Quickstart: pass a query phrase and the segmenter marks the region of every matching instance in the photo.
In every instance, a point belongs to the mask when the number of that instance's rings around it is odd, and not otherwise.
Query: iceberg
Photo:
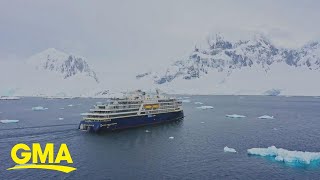
[[[0,120],[1,123],[6,123],[4,124],[9,123],[16,123],[20,121],[18,120],[11,120],[5,119],[7,120]]]
[[[202,110],[207,109],[213,109],[213,106],[201,106],[196,108],[200,109],[204,109]]]
[[[64,118],[60,118],[62,117],[58,118],[60,120],[64,120]]]
[[[308,165],[313,162],[316,161],[320,161],[320,152],[310,152],[296,151],[292,151],[280,148],[276,148],[275,146],[270,146],[272,147],[264,148],[252,148],[247,150],[247,153],[250,155],[255,155],[268,157],[272,157],[277,161],[283,162],[286,163],[298,163]]]
[[[149,130],[145,130],[146,134],[147,133],[151,132]]]
[[[73,104],[70,104],[67,106],[72,107],[73,107]]]
[[[200,105],[204,104],[201,102],[194,102],[194,104]]]
[[[63,108],[59,108],[60,110],[64,110],[66,108],[61,107]]]
[[[174,139],[174,137],[172,136],[170,137],[168,138],[170,139]]]
[[[233,118],[244,118],[247,116],[235,114],[229,115],[227,113],[226,117]]]
[[[234,153],[238,152],[233,148],[230,148],[226,146],[224,148],[224,152],[229,152]]]
[[[49,108],[45,108],[41,106],[35,106],[37,107],[32,107],[32,110],[35,111],[41,111],[46,110]]]
[[[186,103],[190,103],[191,101],[189,99],[185,99],[180,102]]]
[[[206,122],[201,122],[203,124]]]
[[[274,116],[264,115],[257,118],[261,119],[274,119]]]

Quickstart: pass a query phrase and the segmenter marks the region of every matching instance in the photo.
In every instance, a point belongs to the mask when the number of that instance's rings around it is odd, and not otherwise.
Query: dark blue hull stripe
[[[179,112],[160,113],[162,114],[149,115],[135,116],[122,118],[114,119],[108,122],[89,122],[81,121],[79,125],[79,128],[81,124],[91,126],[90,131],[95,131],[93,132],[102,131],[110,131],[114,130],[131,128],[136,127],[149,125],[156,124],[173,121],[181,119],[184,117],[183,112],[184,111],[177,111]],[[110,126],[106,126],[109,124]]]

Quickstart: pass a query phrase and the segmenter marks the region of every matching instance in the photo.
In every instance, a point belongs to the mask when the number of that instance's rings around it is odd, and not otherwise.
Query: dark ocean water
[[[36,98],[26,98],[16,101],[0,101],[0,119],[19,119],[20,123],[8,124],[0,124],[0,179],[118,179],[320,179],[320,164],[312,166],[295,167],[261,157],[247,155],[247,149],[255,147],[267,147],[273,145],[286,149],[316,152],[320,152],[320,99],[312,97],[276,97],[254,96],[190,96],[191,103],[184,103],[185,119],[182,121],[159,125],[138,128],[110,133],[94,134],[87,133],[77,130],[78,123],[80,119],[80,113],[85,112],[98,101],[103,102],[103,99],[80,99],[52,100]],[[15,165],[10,156],[11,148],[18,143],[25,143],[30,145],[38,142],[42,144],[52,142],[56,144],[64,143],[68,145],[76,170],[68,174],[54,171],[32,169],[8,171],[6,169]],[[203,110],[197,109],[196,101],[202,102],[206,105],[214,106],[214,109]],[[238,119],[228,119],[225,114],[244,114],[248,118]],[[261,120],[256,117],[267,114],[275,116],[275,120]],[[223,148],[226,146],[235,148],[239,153],[224,153]],[[49,108],[44,111],[31,111],[32,106],[41,106]],[[168,139],[171,135],[175,139]],[[75,106],[68,107],[69,103]],[[60,116],[64,120],[58,120]],[[151,131],[147,134],[145,130]]]

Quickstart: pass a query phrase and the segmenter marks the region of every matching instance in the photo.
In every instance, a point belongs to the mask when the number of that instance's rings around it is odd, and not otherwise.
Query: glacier
[[[320,161],[320,152],[310,152],[296,151],[292,151],[280,148],[276,148],[275,146],[271,146],[267,148],[252,148],[247,150],[247,153],[250,155],[267,156],[272,157],[277,161],[283,162],[286,163],[296,163],[308,165],[312,163],[312,162],[316,162]]]
[[[224,152],[236,153],[237,152],[234,148],[230,148],[227,146],[224,147]]]

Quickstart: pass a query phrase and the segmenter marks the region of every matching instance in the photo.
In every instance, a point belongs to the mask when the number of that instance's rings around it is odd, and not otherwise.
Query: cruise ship
[[[90,109],[90,112],[81,114],[84,116],[82,120],[79,125],[79,129],[92,132],[107,131],[111,131],[120,129],[124,129],[148,125],[162,123],[179,120],[183,119],[184,115],[181,101],[175,98],[170,98],[164,95],[160,94],[158,90],[157,90],[155,95],[147,94],[141,90],[137,90],[124,96],[123,98],[113,98],[109,99],[107,103],[103,104],[99,104],[95,105],[93,109]]]

